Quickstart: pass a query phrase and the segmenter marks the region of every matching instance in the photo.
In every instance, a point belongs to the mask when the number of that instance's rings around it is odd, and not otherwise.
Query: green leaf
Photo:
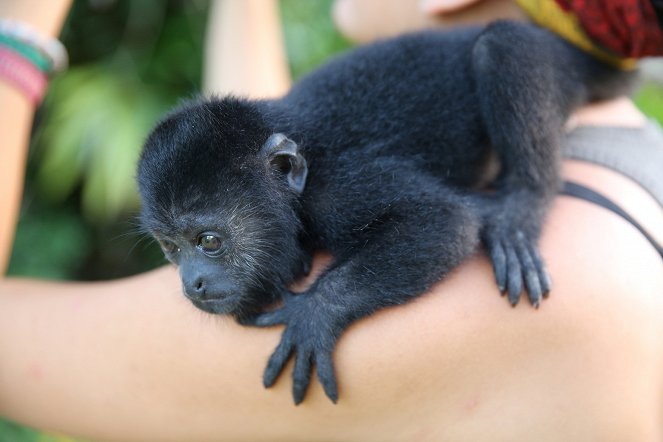
[[[48,101],[47,120],[39,136],[38,151],[41,155],[37,178],[37,189],[50,202],[61,202],[71,195],[78,185],[82,186],[82,210],[93,221],[107,221],[135,208],[138,200],[135,182],[135,170],[142,144],[148,132],[161,113],[165,112],[167,105],[152,89],[142,84],[135,74],[120,72],[113,65],[103,66],[98,65],[73,69],[54,86],[54,92]]]

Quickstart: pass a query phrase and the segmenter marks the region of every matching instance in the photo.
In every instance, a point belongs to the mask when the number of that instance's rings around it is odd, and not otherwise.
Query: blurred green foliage
[[[207,1],[117,0],[75,1],[61,37],[70,54],[70,69],[52,81],[47,98],[37,118],[29,162],[22,216],[9,269],[9,274],[64,279],[103,279],[137,273],[164,262],[160,250],[148,239],[143,242],[133,219],[138,208],[135,180],[135,167],[144,138],[157,120],[180,100],[199,93],[204,37],[208,6]],[[332,54],[348,47],[348,43],[335,30],[329,14],[332,1],[282,0],[282,16],[291,69],[295,78],[316,66]]]
[[[642,111],[649,116],[655,119],[661,124],[663,124],[663,85],[651,81],[647,81],[646,80],[635,95],[635,102]]]
[[[82,212],[89,221],[98,222],[113,220],[138,206],[134,175],[141,144],[148,130],[166,110],[176,103],[178,99],[199,89],[200,67],[206,7],[198,2],[166,2],[154,0],[131,1],[119,2],[109,10],[99,12],[91,9],[91,2],[76,2],[63,35],[64,44],[70,49],[72,65],[68,72],[53,81],[44,108],[44,119],[35,138],[38,166],[36,181],[38,194],[50,203],[61,203],[80,189]]]
[[[111,75],[116,69],[109,64],[100,66],[92,64],[72,69],[68,74],[54,81],[53,89],[46,104],[49,108],[48,119],[42,127],[36,140],[42,150],[36,177],[38,194],[49,202],[62,203],[80,186],[84,214],[93,221],[103,222],[135,208],[137,204],[134,169],[139,153],[138,149],[145,135],[145,129],[151,126],[168,106],[157,92],[142,86],[140,79],[129,71]]]
[[[182,97],[190,96],[199,90],[207,6],[205,1],[168,1],[154,0],[82,1],[75,1],[61,37],[70,54],[70,70],[52,80],[46,100],[37,116],[28,168],[22,216],[17,233],[9,269],[10,274],[66,279],[102,279],[136,273],[164,262],[155,246],[134,246],[141,238],[132,219],[138,206],[135,178],[135,167],[142,143],[151,126]]]
[[[62,435],[53,434],[41,432],[7,421],[0,420],[0,442],[85,442],[81,439],[76,439]]]
[[[331,19],[330,13],[332,0],[281,0],[283,28],[290,68],[293,78],[297,78],[321,64],[333,54],[340,52],[349,48],[351,44],[338,33]]]

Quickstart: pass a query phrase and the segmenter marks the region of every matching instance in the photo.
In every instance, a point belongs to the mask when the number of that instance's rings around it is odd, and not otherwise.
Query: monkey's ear
[[[306,161],[302,155],[298,152],[298,148],[296,143],[280,133],[276,133],[269,137],[261,149],[261,154],[269,163],[271,167],[286,175],[288,183],[297,193],[301,193],[304,189],[308,170]]]

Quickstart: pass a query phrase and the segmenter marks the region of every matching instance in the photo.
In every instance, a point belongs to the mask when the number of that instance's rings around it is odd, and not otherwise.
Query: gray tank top
[[[649,121],[645,127],[641,128],[582,126],[575,129],[566,135],[564,146],[564,157],[594,163],[614,170],[634,180],[650,193],[663,208],[663,130],[655,121]]]

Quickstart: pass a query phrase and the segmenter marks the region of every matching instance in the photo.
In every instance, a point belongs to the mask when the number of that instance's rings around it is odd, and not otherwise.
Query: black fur
[[[515,305],[524,285],[535,307],[551,286],[536,245],[545,211],[558,188],[559,140],[568,114],[583,103],[624,93],[631,77],[598,63],[547,32],[526,24],[499,22],[482,29],[417,33],[363,47],[336,58],[299,82],[280,100],[253,101],[231,97],[190,102],[166,117],[149,136],[141,159],[138,178],[143,202],[142,222],[163,244],[170,260],[180,265],[185,294],[204,311],[232,314],[242,322],[260,326],[286,324],[284,334],[265,371],[264,384],[270,387],[294,353],[294,402],[303,400],[313,364],[328,396],[335,402],[338,396],[331,356],[337,338],[351,322],[386,306],[401,304],[429,289],[473,251],[481,239],[493,260],[498,286]],[[335,262],[304,294],[293,295],[287,287],[309,268],[311,252],[322,248],[334,254]],[[501,163],[500,175],[485,189],[487,171],[493,153]],[[281,298],[282,307],[265,313],[262,308]]]

